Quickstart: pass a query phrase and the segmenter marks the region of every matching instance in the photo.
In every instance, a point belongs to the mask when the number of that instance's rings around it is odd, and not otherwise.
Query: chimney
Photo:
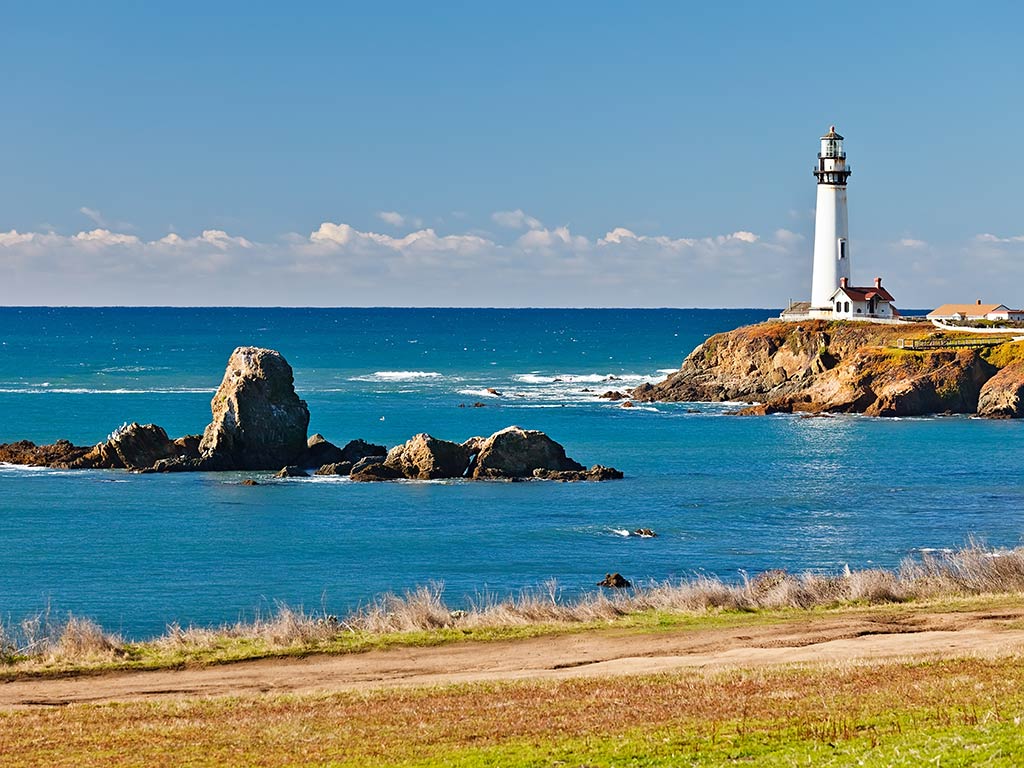
[[[840,287],[844,289],[848,288],[848,278],[846,277],[841,277],[840,282]]]
[[[874,281],[874,284],[876,289],[880,289],[882,287],[881,282],[882,284],[882,278],[880,277],[876,277]]]

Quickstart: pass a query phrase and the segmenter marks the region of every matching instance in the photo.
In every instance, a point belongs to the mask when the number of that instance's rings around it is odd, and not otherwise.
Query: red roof
[[[844,292],[851,300],[858,301],[868,301],[873,298],[878,298],[890,302],[894,302],[894,297],[883,287],[877,287],[873,286],[867,287],[862,287],[848,286],[837,289]]]

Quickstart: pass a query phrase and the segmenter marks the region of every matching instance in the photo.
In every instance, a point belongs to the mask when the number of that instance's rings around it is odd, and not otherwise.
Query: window
[[[840,238],[838,241],[838,256],[839,260],[844,260],[847,256],[847,240],[844,238]]]
[[[842,302],[838,301],[836,302],[836,306],[835,308],[837,313],[842,311]]]
[[[850,312],[850,304],[847,300],[847,302],[845,302],[845,312],[848,313]]]

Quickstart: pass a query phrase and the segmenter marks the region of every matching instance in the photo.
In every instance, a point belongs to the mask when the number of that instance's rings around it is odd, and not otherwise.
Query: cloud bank
[[[191,237],[173,233],[153,240],[99,226],[69,235],[52,232],[0,231],[0,304],[84,305],[457,306],[631,306],[774,307],[809,294],[811,252],[807,235],[781,228],[764,235],[742,229],[723,234],[691,236],[640,233],[620,225],[597,237],[575,232],[567,225],[549,226],[520,209],[490,215],[495,231],[440,232],[428,226],[396,235],[360,229],[345,222],[324,221],[307,234],[286,233],[270,243],[211,228]],[[1009,278],[1024,278],[1024,236],[998,236],[985,233],[964,244],[943,250],[922,240],[905,237],[886,243],[854,243],[855,282],[882,274],[901,306],[919,308],[981,295],[1005,303],[1024,304],[1024,296],[998,295],[984,286],[1005,286]],[[381,212],[378,217],[392,228],[410,224],[409,218],[395,212]]]

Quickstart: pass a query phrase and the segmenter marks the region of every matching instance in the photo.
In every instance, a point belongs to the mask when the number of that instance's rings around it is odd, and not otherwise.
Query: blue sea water
[[[892,566],[921,549],[958,548],[973,535],[996,547],[1020,545],[1024,508],[1020,461],[1024,424],[957,417],[883,420],[856,416],[733,418],[724,404],[662,404],[624,409],[595,395],[661,377],[708,335],[774,316],[773,310],[656,310],[0,308],[0,441],[68,439],[93,445],[124,421],[156,422],[173,435],[200,432],[209,419],[209,403],[233,347],[250,343],[279,349],[295,369],[296,386],[312,411],[311,428],[339,444],[357,437],[391,446],[420,431],[459,441],[513,424],[548,431],[577,461],[614,465],[627,473],[624,481],[591,484],[426,482],[360,484],[332,477],[275,481],[258,473],[138,475],[114,471],[67,472],[0,466],[0,618],[15,621],[49,603],[57,612],[70,611],[136,638],[157,634],[170,622],[213,624],[249,617],[280,602],[343,613],[383,593],[441,581],[453,606],[486,592],[501,595],[556,579],[568,597],[590,589],[609,570],[641,582],[710,573],[729,579],[769,568],[838,570],[843,567]],[[642,525],[660,533],[654,540],[620,535]],[[256,488],[237,484],[248,475],[262,480]]]

